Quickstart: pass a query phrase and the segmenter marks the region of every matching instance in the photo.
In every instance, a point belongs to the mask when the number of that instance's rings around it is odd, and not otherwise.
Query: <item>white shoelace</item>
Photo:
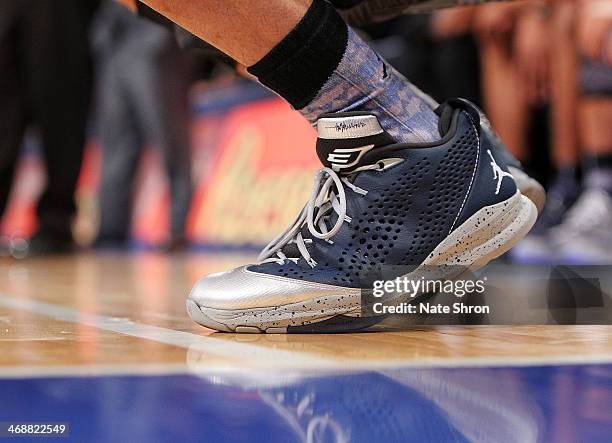
[[[340,230],[344,222],[350,223],[351,219],[346,213],[347,204],[344,186],[361,195],[366,195],[367,191],[356,186],[345,177],[340,177],[335,171],[325,166],[316,173],[314,187],[308,202],[300,212],[293,223],[287,229],[268,244],[262,251],[258,258],[260,263],[273,262],[284,264],[287,259],[297,263],[300,257],[290,258],[285,255],[282,250],[284,246],[290,243],[295,243],[301,255],[308,264],[314,268],[317,264],[307,249],[306,243],[312,243],[312,239],[302,237],[301,230],[305,223],[312,236],[332,243],[330,239]],[[368,170],[382,170],[386,165],[379,163],[358,168],[353,172]],[[339,216],[332,229],[328,229],[326,222],[331,215],[330,208]],[[319,210],[315,217],[315,209]]]

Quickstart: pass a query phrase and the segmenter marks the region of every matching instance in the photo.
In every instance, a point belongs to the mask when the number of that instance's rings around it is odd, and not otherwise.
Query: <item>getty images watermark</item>
[[[405,277],[397,277],[391,280],[374,280],[372,287],[372,295],[375,300],[371,304],[372,313],[379,315],[400,314],[490,314],[490,306],[485,304],[477,305],[464,303],[461,299],[468,294],[484,294],[486,290],[486,284],[487,278],[477,279],[434,280],[423,277],[416,279]],[[450,304],[435,303],[427,300],[414,303],[414,298],[432,293],[448,295],[452,295],[458,299],[455,303]]]
[[[363,276],[361,280],[361,309],[360,324],[382,324],[387,328],[408,328],[425,325],[612,325],[612,266],[523,265],[494,264],[473,272],[469,268],[453,267],[432,267],[424,269],[411,267],[384,266]]]

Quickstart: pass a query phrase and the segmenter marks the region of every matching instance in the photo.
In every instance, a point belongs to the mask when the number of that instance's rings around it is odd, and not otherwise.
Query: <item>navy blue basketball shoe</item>
[[[318,120],[317,153],[324,167],[317,172],[311,197],[292,225],[262,251],[258,263],[205,277],[196,284],[187,301],[188,312],[194,321],[209,328],[230,332],[296,332],[318,330],[313,325],[334,325],[334,318],[358,318],[362,315],[361,297],[367,277],[383,268],[410,267],[412,276],[424,269],[479,268],[508,250],[528,233],[537,218],[536,206],[519,191],[504,161],[492,148],[488,138],[482,135],[478,110],[466,101],[452,100],[438,108],[440,141],[426,144],[398,144],[382,129],[376,117],[368,112],[326,114]],[[440,275],[441,279],[455,277]]]

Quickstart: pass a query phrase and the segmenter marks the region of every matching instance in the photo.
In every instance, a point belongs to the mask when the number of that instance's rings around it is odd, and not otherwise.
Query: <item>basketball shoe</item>
[[[612,197],[604,190],[588,186],[569,211],[561,224],[551,229],[550,242],[553,246],[558,263],[581,265],[607,265],[612,264],[612,233],[610,221],[612,217]]]
[[[479,111],[467,101],[453,100],[438,107],[440,141],[426,144],[398,144],[383,130],[375,116],[364,112],[327,114],[318,120],[317,153],[324,167],[317,172],[311,197],[292,225],[262,250],[258,263],[205,277],[196,284],[187,301],[187,308],[192,320],[207,327],[226,332],[305,332],[342,330],[362,313],[361,299],[364,277],[385,267],[410,266],[415,274],[425,268],[444,269],[448,266],[474,270],[505,252],[526,235],[536,220],[537,210],[534,204],[520,192],[504,161],[492,148],[488,138],[481,134]],[[440,275],[441,279],[455,277]]]

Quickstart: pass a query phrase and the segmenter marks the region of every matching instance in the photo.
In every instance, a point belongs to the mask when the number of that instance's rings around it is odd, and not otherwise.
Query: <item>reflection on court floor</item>
[[[241,442],[252,441],[252,435],[266,435],[266,442],[421,442],[425,441],[496,442],[575,441],[608,442],[612,427],[609,413],[612,394],[612,365],[584,365],[586,366],[428,369],[398,369],[387,371],[308,377],[271,372],[255,374],[248,370],[232,377],[210,374],[206,376],[186,375],[66,377],[1,380],[0,386],[4,401],[12,406],[1,414],[5,421],[47,421],[70,422],[70,439],[77,441],[122,441]]]
[[[223,270],[251,259],[247,257],[212,254],[166,256],[153,254],[89,255],[22,262],[0,261],[0,391],[4,400],[0,420],[70,422],[70,440],[123,441],[248,441],[252,435],[266,435],[268,441],[509,441],[608,441],[612,426],[612,326],[427,326],[404,331],[334,335],[241,335],[213,333],[192,323],[185,314],[184,300],[192,284],[203,274]]]

